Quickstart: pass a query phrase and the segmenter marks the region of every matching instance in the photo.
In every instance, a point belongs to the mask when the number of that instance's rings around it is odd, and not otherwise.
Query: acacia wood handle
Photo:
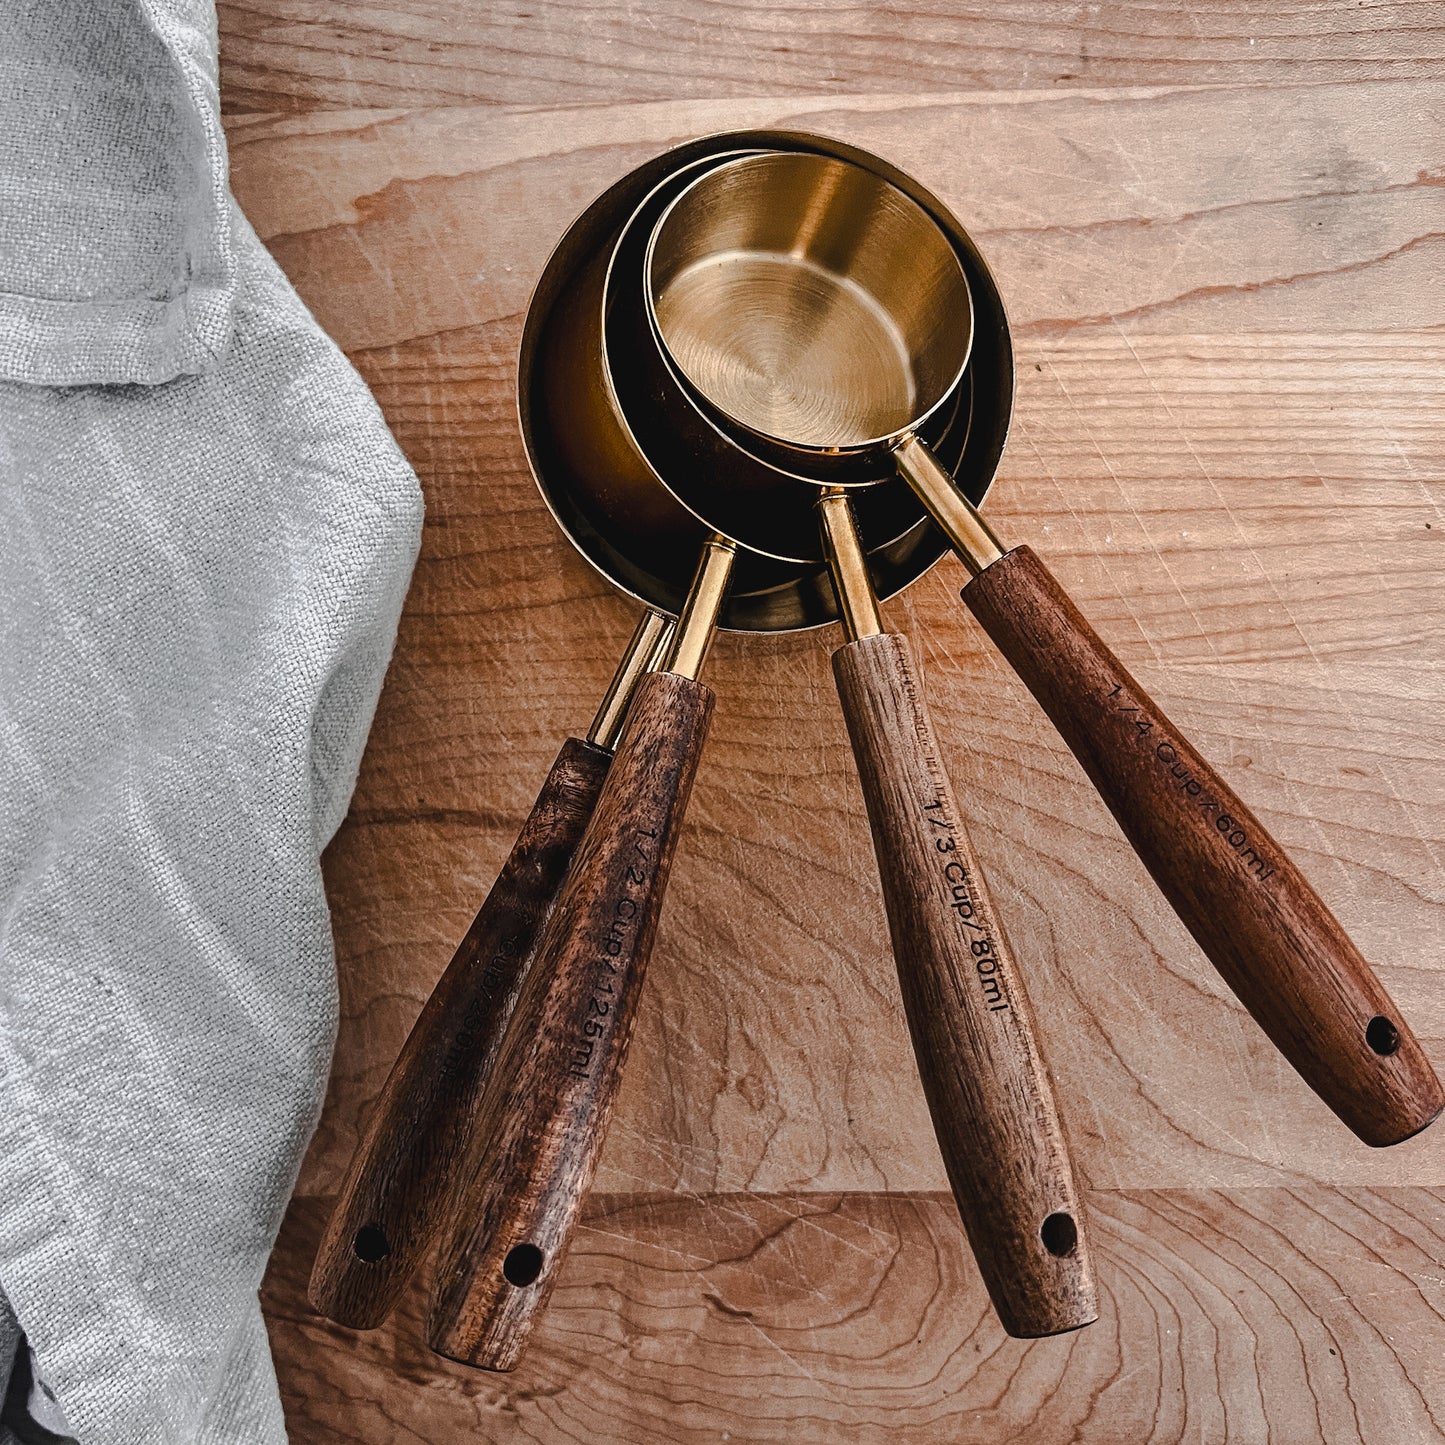
[[[428,1328],[431,1348],[451,1359],[497,1371],[513,1368],[556,1280],[575,1222],[593,1179],[621,1074],[672,859],[710,718],[713,694],[703,683],[660,672],[640,681],[606,783],[546,928],[486,1096],[478,1139],[488,1141],[453,1203],[453,1229],[439,1256]]]
[[[438,1233],[456,1161],[468,1154],[485,1086],[531,961],[539,934],[595,805],[612,753],[576,737],[563,745],[489,895],[420,1014],[370,1114],[360,1146],[352,1160],[314,1262],[309,1289],[312,1305],[323,1315],[352,1328],[373,1329],[384,1321]]]
[[[1021,546],[986,568],[962,592],[963,599],[1043,707],[1085,770],[1158,885],[1230,988],[1310,1086],[1362,1140],[1375,1147],[1397,1143],[1427,1126],[1445,1105],[1440,1081],[1388,993],[1322,901],[1258,820],[1176,729],[1088,625],[1034,552]]]
[[[941,762],[906,639],[886,634],[854,641],[833,654],[834,671],[860,774],[875,846],[904,1006],[920,1074],[960,1216],[995,1308],[1008,1334],[1029,1339],[1076,1329],[1097,1318],[1094,1277],[1078,1194],[1048,1075],[1036,1041],[1031,1008]]]

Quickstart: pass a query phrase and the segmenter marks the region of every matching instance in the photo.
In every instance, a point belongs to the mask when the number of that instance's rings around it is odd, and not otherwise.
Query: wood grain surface
[[[332,10],[298,0],[257,0],[220,9],[235,193],[303,297],[368,379],[428,493],[424,547],[350,817],[326,856],[344,1008],[331,1089],[264,1292],[294,1438],[305,1442],[839,1440],[1418,1442],[1445,1438],[1445,1146],[1438,1127],[1389,1151],[1368,1150],[1312,1097],[1225,988],[1151,884],[1077,766],[956,598],[966,574],[949,560],[883,609],[919,650],[945,758],[1028,984],[1090,1214],[1102,1318],[1076,1335],[1026,1344],[1003,1339],[955,1224],[900,1008],[863,806],[828,668],[839,633],[717,642],[707,671],[717,704],[590,1213],[527,1358],[502,1382],[437,1361],[423,1346],[420,1296],[372,1336],[324,1325],[303,1304],[318,1229],[393,1059],[510,847],[561,738],[585,725],[637,614],[566,548],[528,478],[513,407],[513,362],[529,288],[566,223],[608,182],[671,143],[712,130],[768,123],[816,129],[872,149],[916,174],[958,212],[996,271],[1014,326],[1019,378],[1013,433],[988,507],[1002,533],[1039,550],[1103,637],[1295,858],[1376,969],[1438,1068],[1445,1060],[1445,487],[1445,81],[1439,4],[1300,6],[1021,3],[981,9],[676,3],[464,7],[413,0]]]
[[[764,6],[729,0],[673,0],[645,5],[623,0],[547,0],[464,6],[441,0],[369,0],[338,7],[311,0],[228,0],[220,6],[221,33],[230,67],[223,75],[223,98],[234,112],[385,105],[415,107],[491,102],[569,106],[610,101],[729,96],[940,91],[1163,83],[1289,83],[1304,65],[1315,82],[1436,76],[1445,50],[1445,14],[1429,1],[1276,7],[1266,17],[1248,0],[1205,0],[1189,7],[1113,0],[1081,6],[1062,0],[1014,0],[990,7],[940,0],[876,7],[849,0],[801,0]]]
[[[306,1259],[318,1236],[325,1200],[295,1200],[263,1292],[295,1439],[339,1445],[433,1445],[440,1440],[605,1441],[665,1445],[681,1440],[902,1442],[906,1445],[985,1445],[1016,1441],[1105,1445],[1159,1440],[1281,1442],[1432,1441],[1445,1418],[1445,1365],[1439,1350],[1445,1210],[1437,1190],[1303,1185],[1280,1188],[1096,1191],[1091,1214],[1103,1309],[1095,1326],[1037,1342],[1009,1340],[993,1315],[946,1196],[903,1193],[594,1196],[546,1320],[515,1375],[501,1377],[441,1361],[422,1344],[425,1300],[416,1287],[384,1330],[357,1335],[316,1317],[304,1303]]]

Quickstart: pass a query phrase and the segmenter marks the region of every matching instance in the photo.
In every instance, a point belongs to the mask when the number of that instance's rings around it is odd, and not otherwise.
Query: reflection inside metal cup
[[[678,274],[657,299],[659,323],[681,370],[720,409],[755,429],[820,447],[855,444],[904,426],[914,414],[917,393],[905,341],[893,320],[861,287],[804,259],[796,261],[762,253],[734,251],[694,264]]]
[[[831,139],[783,131],[759,130],[706,137],[649,160],[608,187],[570,227],[546,263],[526,313],[518,366],[519,417],[526,453],[541,494],[565,533],[595,570],[626,592],[663,612],[677,613],[694,563],[710,529],[671,492],[685,490],[686,469],[651,477],[630,470],[631,459],[609,450],[606,428],[614,425],[597,366],[600,320],[589,301],[587,276],[605,270],[607,253],[632,212],[656,185],[687,166],[746,148],[826,155],[877,173],[923,208],[947,238],[964,269],[981,319],[978,344],[959,390],[929,422],[939,436],[934,446],[973,501],[981,501],[996,471],[1012,411],[1013,361],[1007,324],[995,283],[971,239],[941,203],[913,180],[878,158]],[[720,624],[724,630],[781,631],[833,622],[840,614],[825,562],[795,567],[751,553],[740,554]],[[945,541],[924,515],[902,535],[871,528],[863,514],[884,489],[874,485],[861,488],[859,528],[874,589],[885,600],[928,570],[945,551]]]
[[[957,388],[969,357],[972,308],[967,278],[953,245],[928,213],[881,176],[832,156],[774,152],[736,158],[702,173],[676,197],[658,222],[648,254],[648,293],[658,333],[680,372],[701,397],[735,425],[791,446],[829,451],[875,446],[919,426]]]

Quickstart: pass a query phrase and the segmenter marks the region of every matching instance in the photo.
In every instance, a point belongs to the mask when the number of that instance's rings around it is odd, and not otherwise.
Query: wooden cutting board
[[[294,1440],[310,1442],[491,1441],[1422,1441],[1442,1438],[1445,1395],[1445,1133],[1377,1153],[1356,1142],[1282,1063],[1164,906],[1071,758],[956,600],[965,574],[949,559],[884,610],[917,644],[948,764],[1026,976],[1089,1203],[1104,1304],[1098,1325],[1031,1345],[1001,1335],[959,1231],[908,1047],[863,809],[827,662],[838,632],[718,642],[708,669],[718,704],[596,1193],[544,1325],[515,1376],[483,1376],[437,1360],[422,1345],[420,1291],[386,1330],[357,1336],[313,1317],[303,1296],[312,1250],[366,1108],[502,860],[562,737],[584,728],[637,614],[571,552],[535,493],[514,422],[514,357],[529,290],[553,242],[592,195],[657,150],[707,131],[763,124],[817,130],[869,148],[917,175],[957,212],[995,268],[1013,321],[1019,374],[1015,426],[989,506],[1002,532],[1043,552],[1104,637],[1297,857],[1445,1069],[1445,286],[1445,34],[1437,5],[1307,11],[1042,4],[973,19],[936,0],[906,11],[714,4],[480,6],[255,0],[221,5],[222,64],[236,196],[301,295],[367,378],[427,492],[426,538],[350,816],[326,856],[343,1005],[333,1081],[263,1295]]]

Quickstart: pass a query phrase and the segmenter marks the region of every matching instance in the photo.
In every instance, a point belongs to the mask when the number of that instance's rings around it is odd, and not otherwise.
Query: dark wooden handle
[[[431,1347],[449,1358],[496,1371],[513,1368],[556,1280],[575,1221],[593,1179],[619,1082],[675,847],[710,718],[713,694],[705,685],[666,672],[646,677],[638,686],[611,770],[544,934],[483,1105],[484,1123],[477,1136],[490,1142],[453,1203],[454,1230],[440,1253],[428,1328]]]
[[[1097,1316],[1094,1278],[1079,1200],[1046,1069],[1036,1042],[1031,1009],[941,762],[906,640],[886,634],[857,640],[834,653],[833,667],[864,789],[904,1004],[922,1082],[959,1212],[993,1303],[1008,1334],[1028,1338],[1056,1334],[1090,1324]]]
[[[456,1160],[466,1156],[487,1080],[532,958],[537,939],[597,800],[612,753],[580,739],[569,739],[563,746],[495,884],[417,1020],[371,1112],[360,1147],[350,1165],[314,1263],[308,1294],[318,1312],[352,1328],[373,1329],[384,1321],[438,1232]]]
[[[1391,998],[1313,889],[1245,805],[1180,734],[1088,625],[1032,550],[1021,546],[984,570],[961,593],[965,601],[1043,707],[1085,770],[1156,882],[1221,976],[1307,1083],[1363,1141],[1377,1147],[1399,1142],[1429,1125],[1445,1104],[1440,1082]]]

